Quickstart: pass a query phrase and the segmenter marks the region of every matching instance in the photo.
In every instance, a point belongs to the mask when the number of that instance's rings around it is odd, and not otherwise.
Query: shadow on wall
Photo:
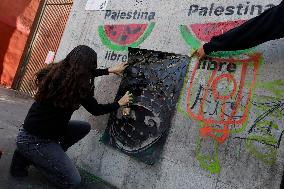
[[[29,32],[36,10],[34,12],[30,11],[25,11],[26,9],[32,2],[36,9],[40,1],[36,0],[23,0],[19,1],[1,0],[0,7],[0,41],[1,39],[0,48],[0,67],[1,85],[10,86],[14,76],[28,36]],[[25,16],[23,16],[24,12],[25,12]]]

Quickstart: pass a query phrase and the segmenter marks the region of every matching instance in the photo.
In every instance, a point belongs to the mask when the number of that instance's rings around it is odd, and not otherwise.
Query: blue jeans
[[[17,140],[17,147],[18,151],[40,171],[49,181],[55,185],[60,188],[74,188],[78,186],[81,182],[81,178],[79,173],[75,166],[65,152],[71,146],[77,142],[89,133],[91,127],[88,123],[80,121],[70,121],[68,125],[68,129],[63,137],[59,142],[47,139],[43,139],[30,134],[26,130],[22,129],[18,135]]]

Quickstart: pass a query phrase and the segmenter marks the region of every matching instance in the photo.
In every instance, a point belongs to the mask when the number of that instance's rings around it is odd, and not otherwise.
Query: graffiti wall
[[[92,123],[94,129],[90,135],[70,152],[78,164],[86,167],[91,171],[121,188],[269,188],[279,188],[284,162],[283,141],[281,141],[284,128],[284,66],[283,39],[272,41],[253,48],[234,51],[223,51],[214,53],[199,62],[195,57],[182,59],[212,38],[240,25],[250,19],[279,4],[280,0],[264,1],[257,0],[245,1],[192,1],[188,0],[176,1],[153,1],[143,0],[118,2],[110,0],[86,9],[87,0],[75,3],[56,58],[61,59],[74,47],[79,44],[87,44],[98,52],[99,67],[107,67],[123,62],[129,62],[130,65],[122,79],[117,76],[104,76],[96,79],[96,98],[103,104],[117,99],[127,90],[137,94],[130,117],[126,118],[121,115],[122,110],[108,115],[94,118],[81,109],[72,118],[87,120]],[[156,53],[163,52],[161,56],[154,61],[145,61],[148,52]],[[156,143],[157,139],[162,136],[163,131],[168,131],[161,143]],[[138,119],[145,124],[138,125],[132,124]],[[175,87],[175,91],[169,99],[171,87]],[[148,99],[141,104],[141,97]],[[137,52],[133,48],[145,49]],[[177,58],[180,62],[170,63]],[[171,79],[163,80],[168,74]]]
[[[2,0],[0,6],[0,42],[1,40],[0,49],[0,85],[10,87],[14,78],[17,69],[29,34],[35,15],[39,5],[39,0],[26,0],[16,1]]]

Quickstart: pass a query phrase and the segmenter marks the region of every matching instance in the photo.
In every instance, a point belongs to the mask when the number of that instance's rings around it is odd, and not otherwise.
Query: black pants
[[[78,186],[81,182],[81,178],[79,173],[75,166],[66,154],[65,151],[71,146],[77,142],[89,133],[90,129],[90,124],[80,121],[70,121],[68,125],[68,129],[60,142],[56,142],[48,139],[42,139],[38,137],[31,135],[23,129],[20,132],[17,138],[17,148],[20,153],[26,158],[51,182],[60,188],[74,188]]]
[[[284,171],[283,173],[281,182],[280,189],[284,189]]]

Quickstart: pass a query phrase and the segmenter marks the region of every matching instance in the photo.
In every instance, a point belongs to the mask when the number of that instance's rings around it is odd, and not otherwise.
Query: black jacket
[[[30,108],[24,122],[23,128],[31,134],[40,137],[59,141],[62,136],[64,136],[64,132],[68,125],[69,120],[70,120],[72,115],[75,110],[73,109],[55,107],[50,103],[42,103],[34,102]],[[119,107],[118,101],[110,104],[98,104],[97,100],[91,95],[84,99],[81,100],[81,104],[87,111],[96,116],[105,114],[117,110]],[[107,75],[108,73],[107,69],[97,69],[96,76]]]
[[[284,37],[284,0],[279,5],[269,9],[263,13],[256,17],[249,20],[243,24],[221,35],[213,37],[210,42],[204,44],[204,50],[207,55],[212,52],[219,51],[227,51],[240,50],[250,48],[270,40],[278,39]]]

